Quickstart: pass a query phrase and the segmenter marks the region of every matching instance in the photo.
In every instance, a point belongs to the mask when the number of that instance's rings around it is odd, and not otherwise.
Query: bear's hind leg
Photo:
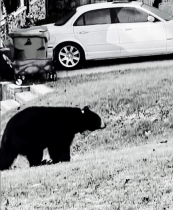
[[[52,145],[50,146],[49,144],[48,149],[50,157],[52,160],[52,161],[54,164],[60,162],[61,160],[61,152],[58,150],[56,145]]]
[[[43,150],[35,150],[37,151],[32,151],[26,155],[27,158],[29,162],[30,167],[37,166],[41,165],[41,163],[43,155]]]
[[[18,154],[13,151],[9,151],[2,148],[0,148],[0,171],[9,169],[11,165],[12,165],[15,159],[17,158]]]

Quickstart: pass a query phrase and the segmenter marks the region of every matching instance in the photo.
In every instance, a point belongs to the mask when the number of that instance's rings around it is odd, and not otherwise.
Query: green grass
[[[154,143],[149,145],[124,149],[120,151],[102,152],[96,150],[81,157],[74,157],[71,163],[61,163],[56,165],[25,169],[19,169],[9,172],[3,172],[2,177],[2,205],[10,209],[23,209],[27,210],[32,209],[98,209],[120,209],[127,210],[131,209],[135,210],[154,209],[160,210],[173,208],[173,181],[172,177],[173,169],[173,141],[170,139],[167,144]]]
[[[107,124],[106,129],[91,133],[77,134],[71,147],[72,157],[72,162],[34,168],[28,169],[28,164],[25,158],[19,157],[14,164],[18,169],[2,172],[2,203],[4,207],[7,201],[7,208],[12,209],[93,209],[140,210],[156,210],[173,209],[173,182],[172,178],[173,168],[173,99],[173,75],[172,66],[163,68],[151,68],[132,71],[127,69],[125,72],[116,72],[78,76],[71,78],[60,79],[54,83],[47,83],[47,85],[54,88],[55,92],[47,96],[29,104],[31,106],[35,105],[40,106],[75,106],[82,107],[88,104],[91,109],[100,114]],[[17,112],[13,112],[2,118],[2,129],[4,129],[6,122]]]
[[[88,105],[95,111],[103,117],[107,124],[107,128],[103,132],[99,131],[94,132],[93,135],[85,136],[77,135],[73,145],[72,152],[76,152],[77,148],[79,153],[86,152],[86,150],[94,149],[99,147],[103,147],[103,149],[117,149],[131,145],[137,145],[148,142],[158,135],[166,135],[172,132],[173,122],[173,74],[172,67],[158,68],[145,69],[133,71],[128,70],[124,72],[119,72],[78,76],[71,78],[61,79],[54,83],[48,83],[48,85],[54,88],[55,92],[47,97],[40,99],[36,102],[33,102],[29,105],[62,106],[77,106],[82,108],[83,106]],[[14,113],[5,116],[2,120],[2,129],[8,120]]]

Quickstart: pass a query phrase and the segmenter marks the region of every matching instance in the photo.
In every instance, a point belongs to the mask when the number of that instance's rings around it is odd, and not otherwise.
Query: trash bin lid
[[[34,27],[26,28],[15,28],[8,34],[11,38],[16,37],[34,37],[47,38],[48,41],[50,37],[49,32],[47,26],[32,26]]]

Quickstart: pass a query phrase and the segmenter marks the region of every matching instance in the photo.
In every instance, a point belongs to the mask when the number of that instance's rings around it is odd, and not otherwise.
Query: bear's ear
[[[85,111],[89,110],[89,106],[85,106],[81,111],[84,115]]]
[[[81,110],[82,114],[84,114],[86,110],[89,110],[89,108],[90,107],[86,106]]]
[[[89,106],[86,106],[82,109],[85,110],[89,110]]]

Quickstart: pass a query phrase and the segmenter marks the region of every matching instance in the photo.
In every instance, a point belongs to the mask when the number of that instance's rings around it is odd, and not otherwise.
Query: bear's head
[[[90,110],[88,106],[86,106],[81,110],[83,117],[84,121],[83,121],[85,129],[84,127],[84,130],[95,131],[93,130],[103,129],[107,126],[106,125],[102,120],[99,115],[94,112]]]

